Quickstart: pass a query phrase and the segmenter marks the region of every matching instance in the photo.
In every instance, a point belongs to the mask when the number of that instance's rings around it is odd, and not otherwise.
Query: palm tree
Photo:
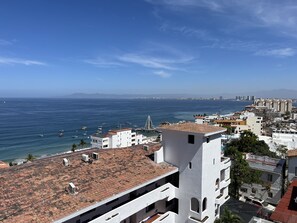
[[[74,152],[75,152],[75,151],[77,147],[77,145],[76,144],[72,144],[72,147],[71,151]]]
[[[32,154],[28,154],[26,159],[28,160],[26,161],[33,161],[36,157],[35,158]]]
[[[86,142],[82,139],[81,138],[79,145],[80,146],[83,148],[86,144]]]
[[[222,214],[221,215],[220,219],[216,219],[215,222],[216,223],[242,223],[242,221],[240,217],[236,214],[232,213],[233,212],[228,209],[229,208],[224,208],[224,210]]]

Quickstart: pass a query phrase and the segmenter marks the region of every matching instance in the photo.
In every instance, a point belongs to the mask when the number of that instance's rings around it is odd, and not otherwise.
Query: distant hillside
[[[235,96],[248,96],[248,95],[252,96],[252,95],[256,97],[257,98],[289,98],[297,99],[297,90],[283,89],[278,89],[274,90],[271,90],[251,92],[235,93],[210,94],[112,94],[96,93],[92,94],[80,93],[76,93],[69,95],[63,97],[66,98],[85,98],[112,99],[123,99],[146,98],[199,98],[209,98],[214,97],[218,98],[218,97],[222,96],[225,98],[235,98]]]

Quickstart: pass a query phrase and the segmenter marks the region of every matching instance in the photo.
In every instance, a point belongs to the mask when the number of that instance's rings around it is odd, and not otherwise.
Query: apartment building
[[[251,168],[255,170],[261,171],[261,179],[264,184],[243,184],[240,189],[240,193],[242,196],[253,197],[264,200],[269,203],[275,205],[279,202],[284,192],[285,172],[286,167],[286,163],[284,159],[278,159],[272,158],[265,156],[259,156],[248,153],[249,154],[245,154],[245,158]]]
[[[278,112],[282,114],[284,114],[287,112],[291,112],[292,110],[292,100],[290,99],[264,99],[260,98],[262,99],[257,99],[254,101],[254,105],[260,107],[264,107],[268,109],[270,109],[276,112]]]
[[[137,134],[136,132],[132,132],[132,129],[128,128],[124,128],[126,129],[111,130],[106,134],[100,134],[96,133],[91,136],[91,146],[95,148],[103,149],[114,148],[121,148],[128,147],[136,145],[143,144],[147,143],[147,137],[141,134]]]
[[[1,170],[1,176],[3,180],[0,186],[0,200],[3,201],[0,210],[0,220],[4,222],[71,222],[80,223],[84,222],[101,223],[175,223],[181,223],[185,222],[194,223],[213,223],[220,214],[220,206],[229,199],[228,192],[228,186],[230,182],[230,159],[221,156],[221,134],[226,130],[222,128],[192,123],[185,123],[166,126],[161,127],[163,138],[162,144],[155,144],[141,145],[125,148],[97,150],[93,149],[41,159],[25,164]]]

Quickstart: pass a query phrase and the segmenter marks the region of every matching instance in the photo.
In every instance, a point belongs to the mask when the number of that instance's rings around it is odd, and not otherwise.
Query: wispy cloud
[[[283,1],[257,0],[240,0],[242,1],[234,0],[145,0],[148,2],[157,6],[163,6],[163,7],[173,11],[184,13],[189,16],[190,9],[193,13],[193,8],[199,8],[208,10],[214,14],[216,19],[220,19],[222,22],[225,18],[229,23],[238,24],[239,29],[249,28],[252,26],[259,28],[269,28],[274,30],[276,34],[283,34],[297,37],[297,2],[289,0]],[[195,16],[192,12],[190,16]]]
[[[90,59],[84,60],[84,62],[90,64],[94,65],[98,67],[107,68],[122,66],[123,66],[125,65],[119,62],[114,59],[107,59],[99,57],[98,57],[94,59]]]
[[[152,73],[163,78],[168,78],[172,75],[171,74],[162,70],[157,70],[159,71],[155,71]]]
[[[179,64],[183,64],[188,62],[192,60],[192,58],[178,58],[172,59],[156,57],[137,54],[125,54],[123,55],[118,57],[119,60],[125,62],[129,63],[133,63],[144,67],[158,69],[172,70],[176,70],[180,69],[175,65]]]
[[[24,59],[20,58],[1,57],[0,58],[0,64],[9,65],[24,65],[28,66],[35,65],[39,65],[43,66],[48,64],[45,63],[40,61]]]
[[[257,55],[263,56],[267,56],[284,57],[290,57],[296,55],[296,50],[295,50],[291,48],[283,48],[281,49],[276,49],[262,50],[255,53]]]
[[[5,46],[13,44],[12,43],[12,42],[2,39],[0,39],[0,45]]]

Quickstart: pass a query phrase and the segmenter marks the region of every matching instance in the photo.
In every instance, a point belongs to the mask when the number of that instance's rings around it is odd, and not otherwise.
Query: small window
[[[199,213],[199,201],[195,198],[191,198],[191,210],[195,212]]]
[[[252,189],[252,193],[254,193],[254,195],[257,191],[257,189],[253,188]]]
[[[268,197],[271,198],[273,197],[273,193],[272,192],[268,192]]]
[[[152,204],[146,207],[146,213],[154,209],[155,207],[155,203]]]
[[[203,205],[202,210],[203,211],[205,211],[207,207],[207,198],[205,198],[204,197],[203,202],[202,207]]]
[[[194,135],[188,135],[188,143],[190,144],[194,144],[195,140]]]
[[[207,137],[206,140],[207,143],[211,142],[210,141],[210,137]]]
[[[192,164],[193,163],[189,162],[189,169],[192,169]]]
[[[270,182],[272,182],[273,176],[272,178],[272,174],[267,174],[267,180]]]
[[[213,159],[213,164],[215,164],[215,159]]]

